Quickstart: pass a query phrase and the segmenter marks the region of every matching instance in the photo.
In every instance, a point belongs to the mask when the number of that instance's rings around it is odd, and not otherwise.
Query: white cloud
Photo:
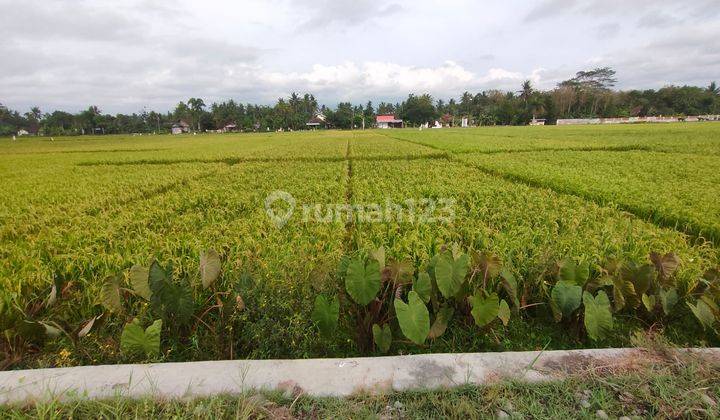
[[[359,64],[348,62],[337,65],[314,65],[310,71],[299,73],[294,72],[288,73],[274,72],[264,73],[260,68],[257,74],[262,83],[273,86],[274,90],[288,92],[292,90],[319,92],[345,100],[353,100],[358,101],[371,99],[375,96],[388,97],[402,97],[410,93],[429,93],[442,98],[456,96],[466,90],[473,91],[495,88],[517,88],[523,80],[530,79],[536,82],[540,82],[542,70],[538,69],[529,74],[498,68],[493,68],[480,75],[474,73],[450,60],[436,67],[424,67],[406,66],[390,62],[366,62]]]

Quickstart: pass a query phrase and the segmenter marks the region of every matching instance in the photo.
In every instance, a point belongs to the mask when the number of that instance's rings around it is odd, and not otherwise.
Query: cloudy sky
[[[614,66],[622,88],[657,88],[669,84],[707,85],[713,79],[720,81],[720,5],[718,0],[409,0],[202,0],[0,0],[0,103],[22,111],[36,104],[44,110],[57,109],[76,111],[95,103],[105,112],[134,112],[146,108],[164,111],[193,95],[210,102],[232,98],[244,102],[271,103],[293,91],[314,93],[321,103],[333,105],[339,101],[397,101],[412,91],[447,98],[491,88],[514,90],[527,78],[540,88],[550,88],[579,70],[600,66]]]

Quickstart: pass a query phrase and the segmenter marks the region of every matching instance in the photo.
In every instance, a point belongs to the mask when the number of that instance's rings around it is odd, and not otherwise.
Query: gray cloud
[[[671,26],[677,24],[682,23],[678,19],[670,15],[660,12],[651,12],[642,16],[638,21],[638,27],[643,28],[663,28]]]
[[[105,41],[139,41],[147,26],[137,20],[133,20],[114,11],[96,7],[92,3],[50,0],[41,2],[33,1],[26,1],[18,2],[5,0],[0,5],[0,37],[10,37],[39,41],[57,38],[80,40],[84,42]]]
[[[597,35],[600,39],[605,39],[612,38],[618,35],[620,31],[621,27],[618,23],[606,23],[600,25],[596,27],[596,31]]]
[[[371,20],[382,17],[387,17],[402,11],[403,7],[396,3],[383,4],[372,0],[328,0],[318,1],[311,0],[298,2],[305,6],[311,17],[298,26],[298,31],[314,30],[325,26],[334,24],[345,25],[358,25]]]
[[[535,22],[552,18],[560,18],[564,15],[571,14],[578,14],[590,17],[617,16],[624,17],[642,14],[646,16],[661,15],[670,10],[677,20],[687,21],[691,18],[711,19],[720,14],[716,0],[688,0],[684,1],[670,0],[634,0],[630,2],[626,0],[542,0],[525,15],[525,22]]]
[[[528,77],[538,88],[551,88],[580,70],[601,65],[617,67],[620,87],[656,88],[671,83],[705,84],[720,74],[719,29],[706,1],[627,0],[544,0],[519,18],[517,10],[525,10],[522,0],[490,0],[480,3],[463,0],[446,0],[441,6],[434,0],[397,0],[389,3],[343,0],[212,0],[204,3],[188,0],[0,0],[0,102],[21,110],[37,104],[44,110],[57,108],[75,111],[94,103],[107,112],[134,112],[146,107],[164,111],[193,95],[210,101],[228,99],[268,103],[293,91],[313,91],[321,102],[332,105],[338,101],[399,100],[410,92],[427,92],[442,98],[493,88],[515,90]]]

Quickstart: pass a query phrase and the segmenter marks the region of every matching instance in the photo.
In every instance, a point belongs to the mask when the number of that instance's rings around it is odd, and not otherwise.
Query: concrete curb
[[[470,384],[483,385],[506,379],[534,382],[562,378],[568,374],[599,366],[605,369],[630,365],[647,358],[648,354],[642,349],[597,349],[591,350],[510,352],[496,353],[428,354],[419,355],[338,359],[245,360],[151,364],[88,366],[81,367],[0,372],[0,404],[26,403],[52,400],[95,399],[122,397],[190,398],[226,394],[237,394],[251,390],[272,390],[279,389],[296,394],[303,393],[315,396],[346,396],[363,392],[381,392],[448,387]],[[720,357],[720,348],[682,350],[716,357]]]

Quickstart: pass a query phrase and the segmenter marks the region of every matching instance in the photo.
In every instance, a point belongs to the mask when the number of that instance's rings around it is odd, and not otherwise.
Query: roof
[[[396,119],[394,115],[390,114],[387,114],[383,115],[377,115],[376,118],[376,122],[381,123],[379,122],[394,123],[401,123],[403,119]]]
[[[308,125],[320,125],[325,123],[325,120],[319,116],[316,116],[312,118],[305,124]]]

